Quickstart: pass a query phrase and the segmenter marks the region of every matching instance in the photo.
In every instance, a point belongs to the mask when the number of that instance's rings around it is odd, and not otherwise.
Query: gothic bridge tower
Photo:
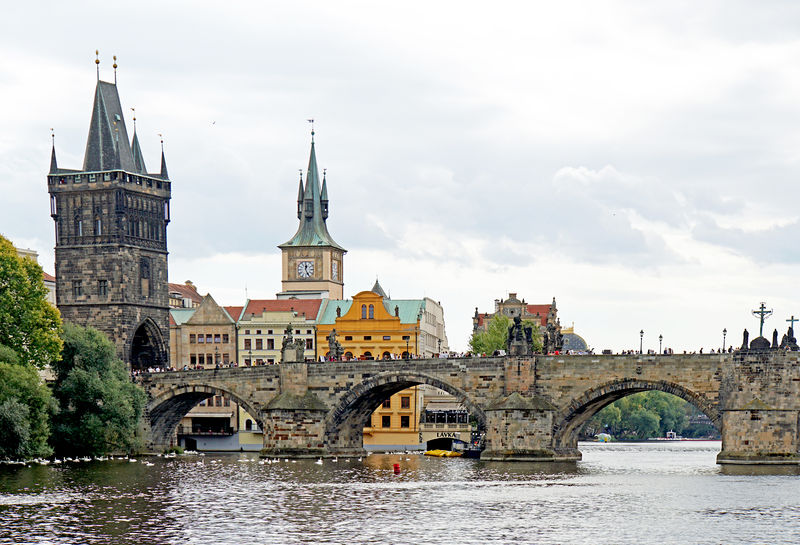
[[[324,174],[321,187],[316,159],[313,128],[310,156],[304,185],[301,177],[298,191],[297,216],[300,221],[298,229],[292,239],[278,247],[282,250],[282,292],[277,294],[278,299],[295,298],[320,298],[343,299],[343,257],[346,251],[334,241],[328,231],[326,223],[328,216],[328,197],[326,176]]]
[[[64,320],[80,325],[91,326],[107,334],[116,346],[119,357],[133,369],[168,365],[169,302],[168,297],[167,230],[171,192],[162,143],[161,166],[159,173],[147,173],[134,123],[133,140],[129,140],[117,88],[115,63],[115,83],[97,81],[83,167],[79,170],[59,169],[53,144],[48,182],[51,215],[55,223],[55,260],[57,305]]]

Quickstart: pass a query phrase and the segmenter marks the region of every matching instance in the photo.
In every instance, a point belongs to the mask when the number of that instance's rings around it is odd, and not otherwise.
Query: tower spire
[[[327,220],[328,216],[328,199],[327,190],[326,173],[327,169],[323,169],[323,180],[320,201],[322,212],[322,216],[323,220]]]
[[[52,128],[50,129],[51,133],[52,147],[51,153],[50,174],[55,173],[58,169],[56,156],[54,140],[55,140],[54,129]]]
[[[300,220],[302,216],[302,207],[304,195],[304,191],[302,173],[302,169],[299,169],[300,176],[298,193],[297,208],[297,216]]]
[[[138,172],[143,173],[147,173],[147,172],[140,146],[136,126],[136,121],[135,108],[131,108],[133,115],[134,130],[133,139],[131,145],[132,154],[134,166]]]
[[[164,148],[164,144],[163,135],[159,134],[161,145],[161,166],[160,177],[165,180],[168,179],[168,175],[165,158]]]

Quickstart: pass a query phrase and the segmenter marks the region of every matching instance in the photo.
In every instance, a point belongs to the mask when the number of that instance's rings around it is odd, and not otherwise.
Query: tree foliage
[[[135,452],[140,446],[137,430],[147,396],[140,387],[131,382],[126,366],[116,357],[114,345],[99,331],[66,323],[64,327],[64,346],[62,359],[54,365],[56,376],[55,394],[60,404],[60,411],[54,420],[54,444],[59,455],[100,455],[112,452]]]
[[[585,426],[585,430],[589,435],[604,432],[620,439],[642,440],[652,437],[665,437],[667,430],[682,434],[688,425],[687,413],[692,413],[691,405],[679,397],[661,391],[650,391],[634,394],[618,400],[599,411]]]
[[[469,342],[470,348],[473,353],[491,355],[497,350],[505,350],[507,346],[508,335],[509,329],[512,324],[511,318],[500,313],[496,313],[490,320],[486,331],[481,331],[474,333]],[[531,327],[533,331],[533,346],[534,352],[540,352],[542,348],[542,342],[540,329],[538,324],[531,320],[527,319],[522,321],[523,327]]]
[[[0,345],[0,458],[29,458],[49,456],[53,452],[48,443],[50,428],[50,417],[57,407],[48,387],[44,384],[34,368],[14,363],[20,359],[13,351]]]
[[[17,354],[21,363],[42,368],[60,357],[61,345],[61,320],[58,311],[46,301],[47,291],[44,285],[42,268],[30,258],[20,258],[10,241],[0,235],[0,344],[7,346]]]

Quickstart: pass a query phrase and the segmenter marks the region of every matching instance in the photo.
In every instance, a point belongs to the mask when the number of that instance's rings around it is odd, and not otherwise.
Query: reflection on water
[[[417,455],[375,455],[314,464],[314,460],[263,463],[251,455],[190,456],[172,459],[155,458],[153,466],[123,461],[93,462],[58,466],[0,467],[0,543],[180,544],[409,543],[797,543],[800,538],[800,490],[796,468],[733,468],[715,465],[720,442],[680,442],[652,444],[580,444],[585,459],[571,464],[498,463],[454,458],[430,458]],[[393,473],[394,463],[400,464],[400,474]]]

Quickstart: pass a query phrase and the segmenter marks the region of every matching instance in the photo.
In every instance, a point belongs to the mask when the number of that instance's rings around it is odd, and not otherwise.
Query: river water
[[[800,469],[725,468],[714,464],[721,443],[711,442],[580,444],[584,461],[570,464],[498,463],[464,459],[391,454],[322,462],[308,461],[263,463],[250,454],[191,456],[37,466],[0,466],[0,543],[75,544],[293,544],[308,543],[423,544],[568,543],[665,544],[800,543]],[[400,464],[400,474],[393,473],[394,463]]]

